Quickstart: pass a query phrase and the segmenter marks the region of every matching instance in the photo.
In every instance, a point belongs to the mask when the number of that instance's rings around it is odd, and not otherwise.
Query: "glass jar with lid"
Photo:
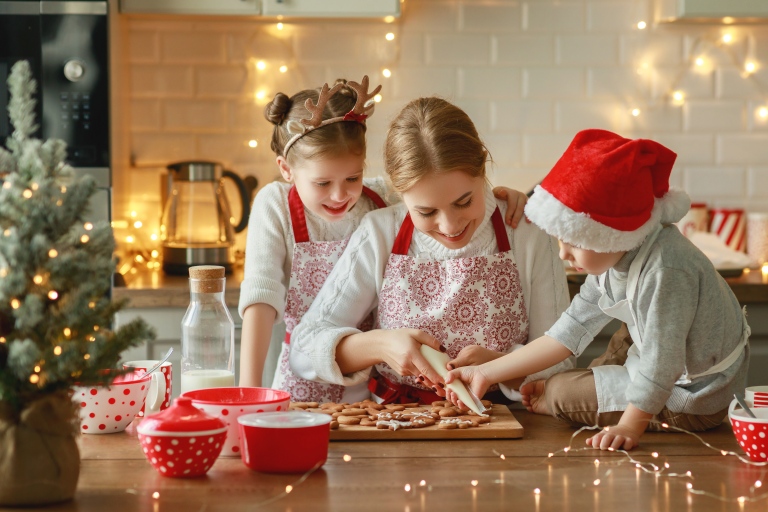
[[[224,301],[225,281],[225,268],[221,266],[204,265],[190,267],[190,304],[182,320],[181,393],[195,389],[234,386],[235,379],[234,368],[234,322]]]

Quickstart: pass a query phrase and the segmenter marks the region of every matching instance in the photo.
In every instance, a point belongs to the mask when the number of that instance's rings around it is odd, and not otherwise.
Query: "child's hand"
[[[438,340],[426,332],[415,329],[401,328],[402,329],[385,330],[381,331],[385,349],[382,360],[400,375],[416,377],[424,386],[441,389],[442,379],[421,354],[420,345],[425,344],[436,350],[445,351]]]
[[[517,227],[520,220],[524,214],[524,208],[528,198],[524,193],[507,187],[495,187],[493,190],[494,195],[497,199],[506,200],[507,202],[507,210],[505,216],[505,222],[513,228]]]
[[[487,377],[480,366],[466,366],[449,371],[446,375],[445,380],[446,385],[454,381],[459,380],[463,381],[476,396],[480,397],[484,396],[486,392],[492,383]],[[446,389],[446,397],[454,404],[464,411],[470,409],[459,400],[455,393],[449,389]]]
[[[586,440],[586,444],[594,448],[598,448],[602,450],[607,450],[611,448],[615,450],[621,449],[630,450],[639,445],[639,439],[641,434],[630,428],[622,425],[613,425],[615,426],[605,427],[603,430]]]
[[[466,366],[479,365],[498,358],[504,355],[504,354],[495,351],[478,345],[468,345],[461,350],[455,359],[452,360],[447,363],[448,369],[452,370],[452,369]]]

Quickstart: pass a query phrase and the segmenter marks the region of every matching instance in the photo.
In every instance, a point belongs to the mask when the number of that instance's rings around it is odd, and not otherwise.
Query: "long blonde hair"
[[[427,174],[432,173],[442,174],[458,170],[465,172],[473,177],[486,177],[486,162],[491,158],[488,151],[469,116],[462,110],[444,99],[433,97],[426,97],[411,101],[403,108],[391,123],[387,133],[384,149],[385,170],[389,176],[395,190],[402,193],[410,188]]]
[[[337,156],[347,151],[366,156],[365,124],[357,122],[345,122],[333,123],[312,131],[301,137],[291,148],[287,155],[284,154],[284,147],[293,134],[288,131],[288,122],[308,119],[311,115],[305,106],[306,99],[312,99],[315,103],[319,96],[320,88],[303,90],[290,97],[282,93],[277,93],[272,101],[266,105],[264,112],[265,118],[274,125],[271,148],[277,156],[283,156],[291,165],[300,160],[306,160],[331,156]],[[354,107],[358,94],[346,85],[347,81],[339,78],[334,84],[343,83],[342,89],[332,96],[326,104],[322,116],[322,120],[343,116]]]

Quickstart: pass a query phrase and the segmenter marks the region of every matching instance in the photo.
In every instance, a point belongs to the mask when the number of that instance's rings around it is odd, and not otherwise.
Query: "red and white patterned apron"
[[[291,394],[292,401],[340,402],[346,386],[320,383],[300,378],[293,373],[289,365],[290,345],[290,333],[308,310],[347,245],[349,238],[336,241],[326,241],[314,242],[310,241],[304,210],[304,206],[294,185],[289,191],[288,198],[292,228],[295,240],[292,265],[284,317],[286,326],[286,337],[281,349],[278,369],[271,387],[287,391]],[[363,187],[363,193],[368,197],[380,208],[387,206],[377,193],[367,187]],[[369,330],[372,325],[371,319],[365,319]]]
[[[451,259],[444,261],[414,258],[407,255],[412,239],[414,226],[410,214],[406,216],[397,235],[385,271],[382,289],[379,295],[377,329],[415,328],[427,332],[440,341],[451,358],[455,358],[465,346],[480,345],[498,352],[507,353],[516,344],[525,344],[528,339],[528,319],[519,275],[500,210],[497,207],[491,218],[500,252],[493,255]],[[425,403],[441,399],[429,389],[423,386],[413,377],[402,377],[384,362],[375,366],[378,374],[371,379],[369,388],[376,398],[384,403],[398,402],[405,403],[418,401]]]

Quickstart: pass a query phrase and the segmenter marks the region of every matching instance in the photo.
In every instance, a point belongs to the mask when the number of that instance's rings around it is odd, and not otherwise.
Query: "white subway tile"
[[[159,33],[172,32],[191,32],[193,25],[191,18],[184,18],[170,19],[150,16],[141,18],[130,18],[129,25],[130,30],[143,31],[154,31]]]
[[[248,82],[248,72],[245,66],[198,66],[196,69],[196,97],[200,98],[223,97],[239,97],[249,93],[246,89]]]
[[[169,161],[196,158],[195,136],[191,134],[184,134],[165,132],[159,133],[132,133],[132,152],[135,162],[140,165],[153,164],[165,164]]]
[[[768,99],[762,99],[759,101],[748,101],[746,104],[746,115],[748,130],[752,132],[764,132],[768,131],[768,117],[764,117],[764,115],[768,115]]]
[[[706,198],[710,197],[729,198],[741,198],[745,196],[746,172],[744,168],[719,166],[715,167],[702,167],[686,166],[684,176],[684,188],[692,198]]]
[[[410,1],[403,4],[403,10],[401,18],[402,30],[405,32],[419,31],[426,32],[452,32],[456,30],[458,26],[458,22],[459,2],[455,1],[429,0],[420,0],[416,1]]]
[[[557,63],[564,65],[607,65],[616,64],[618,59],[618,40],[616,36],[610,35],[564,35],[556,37]]]
[[[710,134],[688,134],[654,133],[647,137],[660,143],[678,154],[675,166],[685,166],[695,164],[707,164],[712,165],[716,163],[715,144],[714,136]]]
[[[704,67],[731,67],[735,66],[734,57],[739,61],[751,53],[749,49],[750,44],[747,38],[743,37],[744,32],[727,28],[713,33],[710,29],[705,26],[699,27],[693,26],[685,31],[683,53],[686,63],[693,64],[697,58],[702,58],[704,62]],[[732,42],[726,44],[717,38],[725,34],[733,36]]]
[[[768,166],[750,166],[747,171],[747,197],[754,199],[759,199],[768,200]]]
[[[161,38],[161,54],[164,62],[175,63],[223,63],[226,58],[226,54],[223,34],[209,33],[162,33]]]
[[[454,67],[409,67],[401,66],[390,80],[392,98],[408,101],[421,96],[440,95],[448,99],[455,98],[457,93],[457,73]]]
[[[680,65],[683,61],[682,36],[674,34],[661,34],[658,30],[638,31],[620,35],[620,62],[628,66],[636,68],[646,64],[652,69],[661,65]]]
[[[463,110],[470,118],[474,124],[477,130],[481,135],[490,131],[490,106],[488,101],[479,100],[457,99],[454,104]]]
[[[521,168],[517,166],[506,167],[498,166],[498,168],[490,178],[491,182],[496,186],[505,186],[523,192],[527,192],[533,189],[546,175],[549,171],[549,167],[536,169],[527,167]]]
[[[449,35],[435,34],[426,36],[426,60],[428,65],[452,65],[469,64],[476,65],[489,63],[491,58],[491,39],[489,35],[481,34],[455,34]]]
[[[581,68],[526,68],[523,73],[523,97],[528,98],[547,98],[551,99],[580,98],[585,95],[586,87],[585,70]]]
[[[132,132],[145,131],[158,131],[161,127],[161,110],[159,100],[152,100],[132,99],[130,102],[130,129]]]
[[[131,94],[135,97],[144,97],[148,96],[159,97],[191,97],[193,93],[193,75],[192,68],[188,66],[156,65],[135,65],[130,68]]]
[[[735,164],[760,165],[768,161],[768,133],[763,133],[759,134],[725,134],[717,136],[720,158],[720,162],[724,164]]]
[[[127,46],[128,50],[128,61],[131,63],[153,63],[159,60],[160,54],[158,34],[154,31],[150,30],[141,31],[131,30],[129,34]]]
[[[743,130],[745,125],[744,102],[728,101],[711,101],[688,101],[683,107],[684,130],[691,132],[722,132]]]
[[[611,98],[622,99],[629,105],[637,105],[650,95],[650,80],[647,74],[642,75],[633,69],[614,67],[590,67],[587,73],[587,88],[588,96],[594,98]]]
[[[491,32],[498,33],[521,31],[522,26],[522,9],[519,3],[515,2],[503,3],[492,3],[469,2],[461,4],[459,14],[459,26],[461,30],[466,31]]]
[[[562,155],[569,145],[573,138],[573,134],[529,134],[527,133],[523,135],[522,147],[523,149],[523,165],[530,167],[535,166],[550,169]]]
[[[546,101],[525,100],[521,101],[508,101],[501,100],[491,102],[491,130],[495,133],[520,132],[524,133],[537,132],[548,132],[553,130],[554,124],[553,103]]]
[[[765,92],[761,89],[761,84],[765,84],[768,79],[768,71],[764,70],[759,70],[752,78],[743,75],[742,70],[733,68],[720,68],[715,71],[717,97],[725,99],[761,99],[765,97]]]
[[[680,91],[685,95],[686,101],[690,99],[714,98],[714,76],[710,73],[705,74],[687,73],[681,73],[679,67],[663,66],[655,69],[651,79],[652,96],[655,98],[670,98],[674,91]]]
[[[614,0],[604,1],[592,0],[587,2],[587,30],[597,32],[614,32],[621,33],[630,32],[637,28],[637,22],[644,21],[650,26],[650,14],[648,11],[646,2],[636,2],[629,0],[616,1]]]
[[[518,134],[495,134],[490,134],[482,135],[483,140],[493,160],[494,164],[488,168],[491,170],[495,170],[490,177],[492,182],[496,183],[500,180],[494,178],[501,174],[500,169],[510,169],[519,166],[522,157],[521,146],[521,136]]]
[[[227,102],[228,108],[228,127],[226,131],[245,133],[251,133],[256,138],[265,138],[265,140],[259,140],[259,145],[263,144],[268,148],[273,126],[264,116],[264,105],[258,105],[251,99],[240,99]]]
[[[421,33],[400,33],[397,40],[400,47],[398,65],[422,65],[426,63],[426,36]]]
[[[585,27],[585,9],[583,1],[557,1],[536,0],[523,3],[523,26],[525,30],[557,33],[564,32],[583,31]]]
[[[234,134],[207,134],[197,136],[198,151],[196,156],[199,158],[220,161],[227,163],[248,161],[254,158],[257,148],[252,148],[248,145],[250,138],[246,136]]]
[[[561,101],[556,103],[555,114],[556,123],[555,127],[556,131],[573,134],[581,130],[589,128],[596,128],[619,132],[626,126],[622,118],[626,118],[626,109],[620,108],[618,104],[609,102],[580,100],[578,101]]]
[[[227,56],[227,63],[241,63],[253,60],[263,60],[280,64],[293,62],[293,41],[290,35],[280,38],[263,31],[257,31],[250,33],[238,32],[224,33]]]
[[[495,62],[499,64],[526,65],[548,65],[554,63],[555,55],[554,35],[498,35],[493,38],[494,46]]]
[[[640,114],[636,117],[632,115],[630,110],[628,119],[630,132],[680,132],[683,128],[683,112],[681,108],[666,104],[646,105],[640,103],[635,107],[631,107],[640,109]]]
[[[513,99],[520,98],[522,90],[522,74],[520,69],[516,67],[478,68],[459,68],[459,97],[466,98],[498,98]]]
[[[194,99],[196,100],[168,100],[163,103],[163,125],[170,130],[180,132],[192,131],[198,133],[215,133],[225,131],[227,116],[226,104],[220,101]]]

